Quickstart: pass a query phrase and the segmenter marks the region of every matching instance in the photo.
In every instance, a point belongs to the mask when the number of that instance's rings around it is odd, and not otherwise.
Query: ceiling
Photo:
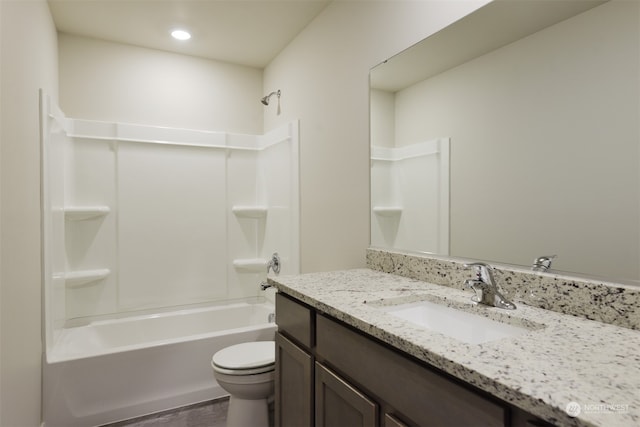
[[[59,32],[191,55],[259,68],[263,68],[310,22],[329,4],[332,0],[48,0],[53,19]],[[177,28],[188,30],[193,35],[189,41],[176,41],[170,35],[170,31]]]

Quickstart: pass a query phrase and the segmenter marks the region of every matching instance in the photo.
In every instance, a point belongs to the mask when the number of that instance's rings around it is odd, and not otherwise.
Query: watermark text
[[[594,403],[596,404],[588,403],[580,403],[571,401],[567,404],[565,410],[568,415],[572,417],[576,417],[583,413],[615,414],[628,413],[629,411],[629,404],[624,404]]]

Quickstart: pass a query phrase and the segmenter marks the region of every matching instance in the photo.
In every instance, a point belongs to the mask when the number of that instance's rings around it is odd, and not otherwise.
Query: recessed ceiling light
[[[178,40],[187,40],[191,38],[191,34],[189,32],[182,30],[175,30],[171,32],[172,37],[173,37]]]

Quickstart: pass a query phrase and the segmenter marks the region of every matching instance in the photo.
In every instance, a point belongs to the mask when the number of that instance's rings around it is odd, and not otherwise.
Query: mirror
[[[494,1],[371,70],[371,247],[417,251],[531,267],[535,258],[544,255],[557,255],[551,269],[633,283],[640,280],[640,60],[639,2],[630,1]]]

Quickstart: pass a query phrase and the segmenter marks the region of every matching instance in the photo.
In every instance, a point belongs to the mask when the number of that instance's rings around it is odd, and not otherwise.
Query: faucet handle
[[[534,271],[546,271],[550,268],[553,261],[557,256],[558,255],[544,255],[535,259],[531,269]]]
[[[267,266],[267,275],[271,269],[272,270],[276,275],[280,273],[281,263],[280,257],[279,256],[277,252],[274,252],[272,256],[271,260],[268,261]]]
[[[485,280],[491,279],[491,272],[493,269],[493,267],[485,263],[479,262],[470,263],[464,264],[464,267],[468,269],[473,269],[475,274],[478,279]]]

